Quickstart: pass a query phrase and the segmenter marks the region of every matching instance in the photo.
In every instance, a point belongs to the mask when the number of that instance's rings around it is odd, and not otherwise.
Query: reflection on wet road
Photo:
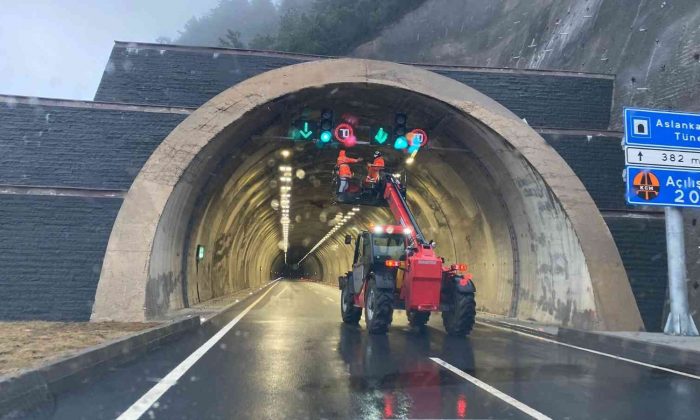
[[[432,418],[503,417],[521,417],[518,412],[437,365],[428,358],[437,355],[448,357],[459,365],[462,370],[473,371],[474,358],[467,339],[457,339],[449,337],[433,337],[442,334],[431,329],[422,333],[405,328],[386,336],[373,336],[360,329],[343,325],[339,327],[340,331],[339,351],[348,368],[351,397],[350,409],[362,418]]]
[[[700,406],[700,381],[479,325],[468,339],[448,338],[440,326],[440,317],[434,315],[425,331],[410,330],[403,312],[397,311],[392,328],[386,336],[369,336],[363,328],[343,325],[340,320],[338,290],[326,286],[304,282],[282,281],[267,294],[144,413],[143,418],[184,419],[273,418],[531,418],[522,407],[553,418],[695,418]],[[256,299],[255,295],[217,324],[208,326],[194,336],[187,336],[65,394],[32,413],[22,413],[22,417],[79,419],[113,418],[124,412],[158,382]],[[437,357],[464,374],[460,376],[430,359]],[[465,376],[486,384],[486,389],[471,383]],[[514,400],[513,404],[493,394],[500,393]]]

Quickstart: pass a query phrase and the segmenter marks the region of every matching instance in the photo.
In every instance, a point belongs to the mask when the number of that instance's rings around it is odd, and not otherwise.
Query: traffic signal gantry
[[[355,132],[356,121],[343,121],[336,125],[334,118],[334,110],[326,108],[321,111],[320,118],[316,121],[305,119],[299,119],[294,121],[290,134],[291,138],[296,141],[314,141],[320,147],[337,143],[346,147],[353,147],[358,141]],[[398,112],[394,115],[393,130],[388,130],[383,126],[369,127],[369,144],[377,146],[391,146],[397,150],[402,150],[413,156],[419,149],[427,144],[428,138],[427,133],[422,129],[417,128],[409,131],[407,125],[408,121],[406,113]]]

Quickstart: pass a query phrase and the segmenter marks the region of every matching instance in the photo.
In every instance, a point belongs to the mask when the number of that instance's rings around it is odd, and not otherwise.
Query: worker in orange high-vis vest
[[[357,159],[348,157],[345,150],[340,150],[337,160],[338,174],[340,179],[338,192],[342,193],[346,191],[349,185],[349,181],[353,175],[353,174],[349,164],[361,162],[363,158],[357,158]]]
[[[368,164],[368,174],[366,180],[367,183],[378,183],[380,175],[380,171],[384,169],[385,163],[381,153],[382,152],[376,151],[374,153],[374,160],[372,164]]]

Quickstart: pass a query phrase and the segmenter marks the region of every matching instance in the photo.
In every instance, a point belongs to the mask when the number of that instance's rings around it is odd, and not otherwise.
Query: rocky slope
[[[638,106],[693,111],[700,111],[700,0],[429,0],[422,6],[406,15],[397,23],[386,28],[379,37],[357,48],[352,55],[363,57],[409,62],[420,62],[529,69],[551,69],[616,74],[616,92],[612,112],[612,129],[621,129],[621,109],[625,106]]]

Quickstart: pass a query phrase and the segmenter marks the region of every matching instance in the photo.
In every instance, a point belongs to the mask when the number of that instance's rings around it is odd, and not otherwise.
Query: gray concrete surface
[[[52,401],[53,396],[84,382],[89,378],[101,374],[128,360],[132,360],[186,333],[196,330],[200,323],[199,317],[186,317],[173,320],[143,331],[89,348],[59,360],[50,362],[36,368],[24,370],[16,374],[0,377],[0,418],[18,418],[13,413]]]
[[[485,312],[478,312],[478,322],[487,323],[497,325],[516,330],[522,330],[528,332],[528,333],[539,334],[553,338],[557,336],[559,329],[558,325],[540,323],[536,322],[501,316]]]
[[[159,383],[167,389],[145,412],[141,418],[193,419],[244,418],[528,418],[524,413],[488,392],[430,360],[434,356],[550,418],[587,419],[695,419],[700,398],[700,381],[696,378],[628,362],[481,324],[466,339],[445,336],[438,313],[431,316],[429,327],[422,331],[410,329],[403,311],[395,311],[393,324],[385,337],[368,335],[362,320],[359,326],[344,325],[339,316],[339,290],[307,282],[285,281],[277,284],[174,383]],[[17,419],[113,419],[126,410],[228,323],[240,316],[246,305],[241,305],[216,322],[173,343],[69,390],[54,395],[51,401],[28,411],[17,411]]]
[[[480,306],[491,312],[586,328],[615,329],[639,329],[643,326],[616,248],[601,216],[585,188],[558,154],[523,121],[489,98],[460,83],[420,69],[389,63],[347,59],[310,62],[267,72],[227,90],[194,112],[173,131],[146,163],[126,197],[111,236],[94,305],[93,319],[119,319],[140,320],[155,317],[193,301],[197,285],[211,297],[236,287],[254,285],[267,276],[263,268],[279,266],[277,216],[269,204],[274,195],[273,170],[281,161],[278,144],[259,141],[288,128],[287,122],[301,104],[319,109],[322,104],[346,104],[348,110],[369,119],[380,117],[374,109],[394,109],[398,103],[407,108],[421,126],[434,127],[435,145],[449,148],[420,156],[425,163],[411,170],[416,178],[408,198],[425,230],[436,239],[446,257],[471,263],[480,288]],[[321,235],[319,209],[329,198],[322,186],[330,184],[327,169],[320,169],[318,162],[333,162],[334,152],[305,150],[296,146],[293,165],[313,165],[318,172],[309,171],[309,184],[299,183],[296,195],[304,198],[292,212],[303,218],[309,212],[309,233]],[[317,256],[326,276],[333,278],[348,268],[349,250],[333,239],[320,249]],[[193,263],[194,244],[204,244],[212,251],[208,267],[195,282],[191,272],[200,268]],[[361,221],[388,221],[385,212],[363,212]],[[464,149],[464,153],[454,153],[451,148]],[[317,160],[304,162],[303,155]],[[273,122],[282,115],[280,126]],[[360,103],[349,98],[364,98]],[[250,284],[236,284],[243,279]]]
[[[87,257],[83,250],[96,251],[84,244],[107,241],[114,215],[96,203],[101,199],[122,197],[145,161],[163,138],[194,109],[113,103],[31,98],[0,95],[0,119],[3,123],[0,141],[4,144],[0,172],[0,195],[45,195],[31,200],[36,210],[50,214],[40,220],[62,240],[46,242],[41,232],[22,220],[35,212],[15,205],[3,210],[13,231],[0,246],[3,271],[7,273],[8,294],[32,299],[15,299],[3,307],[2,316],[9,319],[86,319],[90,313],[102,259]],[[607,112],[612,91],[611,78],[597,75],[560,72],[509,70],[424,65],[419,66],[469,85],[499,101],[536,128],[574,170],[602,212],[620,252],[636,300],[647,329],[659,329],[665,291],[665,270],[662,259],[663,245],[653,217],[642,220],[645,213],[625,208],[619,174],[622,161],[618,133],[583,130],[579,129],[607,126]],[[244,77],[294,62],[320,59],[296,54],[141,44],[116,43],[100,92],[104,95],[120,95],[116,100],[157,103],[198,104]],[[206,281],[210,274],[200,272],[201,278],[189,283],[181,301],[192,304],[248,286],[235,275],[228,282]],[[84,224],[84,208],[73,199],[67,207],[60,196],[86,197],[92,204],[91,224]],[[316,178],[316,163],[301,162],[308,173],[313,186],[327,175],[323,169]],[[305,263],[309,272],[323,273],[319,260],[311,256]],[[445,196],[445,190],[420,204],[436,207]],[[29,250],[54,255],[56,259],[34,258]],[[235,246],[223,235],[213,245]],[[308,232],[301,235],[302,246],[316,237]],[[430,182],[440,181],[432,177],[416,187],[431,189]],[[476,178],[473,170],[465,182],[478,185]],[[428,223],[445,226],[439,215]],[[311,205],[304,215],[317,213],[317,205]],[[448,236],[450,246],[466,247]],[[578,128],[574,130],[544,128],[536,126]],[[219,269],[229,263],[217,261]],[[26,244],[18,244],[14,238],[21,238]],[[78,231],[71,226],[83,223]],[[477,260],[488,265],[480,254]],[[518,309],[511,303],[510,312]],[[341,210],[328,207],[329,212]],[[474,236],[468,242],[479,241]]]
[[[164,314],[165,319],[172,320],[185,317],[198,317],[202,323],[209,322],[218,315],[223,313],[229,310],[239,303],[257,292],[268,285],[264,283],[259,287],[240,290],[230,294],[213,298],[193,305],[189,307],[177,310]]]
[[[95,101],[175,106],[197,108],[226,89],[249,78],[269,70],[303,62],[330,58],[281,52],[239,50],[116,41],[95,97]],[[608,75],[528,70],[496,70],[480,67],[429,65],[429,60],[417,66],[468,85],[499,102],[534,127],[574,129],[606,130],[609,124],[614,76]],[[407,56],[393,59],[398,62],[409,60]]]
[[[700,353],[700,338],[696,337],[692,337],[672,336],[661,333],[639,332],[631,332],[618,331],[614,332],[599,332],[602,334],[643,342],[663,345],[673,347],[682,350],[694,351]]]
[[[696,0],[650,1],[642,0],[498,0],[485,2],[481,0],[430,0],[383,31],[378,37],[357,48],[353,55],[373,59],[496,67],[582,71],[612,74],[616,76],[614,102],[611,112],[612,127],[622,128],[622,107],[633,106],[693,111],[700,111],[700,102],[690,86],[695,86],[700,75],[700,51],[696,48],[700,41],[700,9]]]
[[[88,260],[82,250],[96,251],[94,246],[84,247],[88,242],[107,241],[115,214],[104,210],[101,199],[119,204],[139,169],[161,140],[191,111],[177,108],[0,96],[0,117],[5,127],[0,136],[5,145],[0,176],[0,193],[11,196],[28,195],[32,197],[7,199],[3,214],[14,234],[6,237],[0,248],[6,250],[1,261],[11,287],[3,289],[18,298],[3,307],[5,319],[56,319],[81,320],[89,317],[102,259],[98,258]],[[620,151],[615,137],[602,137],[596,132],[540,129],[548,143],[553,145],[580,178],[600,209],[624,208],[618,189]],[[653,328],[659,321],[664,292],[655,288],[656,281],[663,283],[664,267],[656,262],[654,246],[664,247],[658,240],[647,241],[644,247],[636,244],[640,237],[649,238],[653,233],[637,219],[626,221],[623,213],[614,217],[603,214],[619,247],[646,326]],[[63,240],[46,242],[42,231],[34,228],[37,222],[23,223],[27,216],[41,212],[40,224],[47,224],[51,232]],[[588,163],[593,155],[603,150],[607,159],[596,158],[597,166],[593,171]],[[90,202],[90,223],[86,224],[84,204]],[[207,298],[209,292],[203,287],[198,302]],[[29,203],[23,206],[9,205],[14,199]],[[47,250],[60,257],[55,260],[45,258]],[[34,258],[29,250],[41,253],[42,258]],[[314,165],[305,162],[303,167],[309,170]],[[319,265],[311,257],[306,263]],[[19,246],[16,238],[28,242]],[[587,140],[584,133],[594,136],[592,140]],[[320,266],[309,271],[323,272]],[[196,296],[197,291],[194,287],[190,296]],[[65,200],[67,196],[84,198]],[[545,81],[546,77],[539,75],[538,80]],[[42,246],[30,245],[33,241]]]

